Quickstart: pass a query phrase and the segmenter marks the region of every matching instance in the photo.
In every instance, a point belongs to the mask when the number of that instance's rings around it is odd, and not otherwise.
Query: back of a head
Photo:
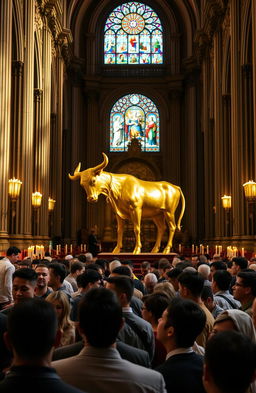
[[[19,248],[18,248],[14,246],[10,247],[9,247],[6,252],[7,257],[8,256],[11,256],[12,254],[16,255],[22,252],[21,251]]]
[[[12,277],[13,279],[17,277],[28,281],[32,283],[36,283],[37,281],[37,274],[35,270],[31,268],[22,268],[15,270]]]
[[[92,253],[88,252],[85,254],[86,259],[86,263],[91,263],[93,259],[93,257]]]
[[[86,269],[79,277],[79,282],[82,288],[86,288],[89,283],[94,283],[100,280],[101,280],[102,277],[98,271],[91,269]]]
[[[178,277],[178,279],[179,283],[185,287],[190,290],[191,294],[194,296],[200,296],[203,289],[204,283],[204,279],[200,273],[196,272],[182,272]]]
[[[175,339],[176,346],[181,348],[185,348],[193,346],[194,342],[199,334],[203,331],[205,324],[206,320],[206,316],[202,308],[193,301],[188,299],[184,299],[179,297],[175,297],[171,302],[167,309],[167,322],[166,327],[173,326],[175,331],[174,335]]]
[[[169,299],[169,300],[173,299],[176,295],[175,289],[174,288],[172,284],[168,281],[164,282],[157,283],[154,287],[153,293],[164,293]]]
[[[208,383],[212,383],[217,387],[219,392],[228,393],[245,393],[252,381],[256,366],[256,346],[247,336],[235,331],[226,331],[218,333],[209,339],[206,345],[205,352],[205,363],[210,379],[204,376],[204,383],[206,387]]]
[[[80,302],[78,315],[79,325],[82,331],[85,335],[89,345],[100,348],[104,348],[108,347],[114,343],[122,324],[122,309],[115,293],[112,291],[105,288],[93,288],[87,292]]]
[[[166,258],[161,258],[159,261],[158,265],[158,269],[166,269],[171,267],[171,265],[168,259]]]
[[[244,257],[234,257],[232,260],[236,265],[240,267],[241,270],[246,269],[248,266],[248,260]]]
[[[14,306],[8,315],[8,320],[7,324],[9,336],[13,346],[17,354],[24,359],[32,359],[30,358],[38,359],[48,353],[54,344],[57,330],[57,319],[55,310],[52,304],[37,298],[33,298]]]
[[[147,311],[151,312],[154,319],[157,324],[158,319],[161,318],[162,315],[164,311],[168,306],[170,302],[170,300],[168,297],[161,293],[151,293],[153,294],[145,295],[142,299]]]
[[[61,262],[54,262],[49,265],[49,269],[52,269],[54,273],[55,276],[59,276],[60,277],[60,281],[62,284],[66,276],[66,272],[67,273],[65,265]]]
[[[78,261],[71,264],[70,272],[72,273],[72,274],[76,272],[78,269],[79,271],[83,270],[84,266],[84,264],[82,262]]]
[[[207,280],[208,280],[210,272],[210,266],[207,264],[203,263],[198,266],[198,273],[200,273],[206,281]]]
[[[116,267],[116,268],[112,270],[112,274],[123,276],[126,276],[131,277],[132,274],[130,268],[127,266],[120,266]]]
[[[171,270],[166,273],[169,278],[173,278],[173,279],[178,277],[182,272],[182,269],[177,267],[175,267],[175,268]]]
[[[130,302],[133,295],[134,289],[134,284],[133,280],[129,277],[125,276],[116,276],[114,277],[109,277],[107,280],[109,283],[114,284],[115,289],[118,294],[122,294],[123,292],[126,296],[128,304]]]
[[[209,285],[205,285],[203,288],[201,295],[201,299],[206,302],[209,297],[213,302],[214,299],[212,290],[210,286]]]
[[[230,273],[226,270],[218,270],[214,273],[213,277],[213,281],[215,281],[217,286],[219,290],[224,291],[228,290],[231,282],[232,281],[232,277]]]
[[[211,263],[210,266],[210,267],[214,267],[215,270],[227,270],[227,264],[226,266],[225,262],[221,261],[215,261]]]
[[[157,276],[153,273],[147,273],[144,278],[144,281],[147,282],[155,283],[155,285],[158,281]]]
[[[118,260],[114,260],[109,263],[109,268],[111,274],[112,272],[116,267],[121,266],[121,262]]]
[[[86,263],[86,256],[83,254],[81,254],[77,256],[77,258],[80,262],[85,263]]]

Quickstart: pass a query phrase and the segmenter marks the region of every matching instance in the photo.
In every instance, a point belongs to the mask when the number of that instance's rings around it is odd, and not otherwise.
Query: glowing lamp
[[[41,205],[42,198],[42,194],[39,192],[34,192],[36,193],[32,193],[32,204],[34,208],[39,208]]]
[[[19,196],[22,182],[20,180],[13,178],[8,180],[8,193],[9,195],[12,200],[17,200]]]
[[[221,199],[222,199],[222,205],[224,209],[230,209],[231,207],[231,196],[224,195]]]
[[[55,206],[56,201],[54,199],[50,198],[48,200],[48,209],[49,211],[53,211]]]
[[[256,183],[252,180],[249,181],[243,184],[245,195],[246,200],[250,202],[256,201]]]

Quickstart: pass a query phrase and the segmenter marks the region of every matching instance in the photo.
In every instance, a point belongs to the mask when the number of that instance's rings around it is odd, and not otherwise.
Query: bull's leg
[[[157,238],[154,246],[151,252],[152,253],[156,253],[158,252],[161,245],[161,241],[163,234],[165,230],[165,221],[164,214],[152,218],[157,228]]]
[[[124,220],[117,215],[116,214],[117,224],[117,244],[112,253],[116,254],[119,253],[122,247],[123,232],[124,228]]]
[[[169,229],[169,235],[167,244],[163,251],[164,255],[165,254],[171,253],[170,252],[172,245],[174,235],[176,227],[174,214],[173,214],[169,212],[165,212],[165,218],[167,222]]]
[[[139,254],[141,250],[140,230],[141,218],[141,212],[142,214],[141,208],[137,208],[139,207],[132,209],[130,216],[133,223],[135,238],[136,242],[135,247],[133,251],[133,254]]]

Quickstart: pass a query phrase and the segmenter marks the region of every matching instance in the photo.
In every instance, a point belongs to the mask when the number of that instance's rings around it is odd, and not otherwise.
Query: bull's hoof
[[[120,253],[120,247],[115,247],[113,251],[112,252],[113,254],[117,254]]]
[[[133,254],[139,254],[141,252],[141,248],[140,247],[136,247],[133,251]]]
[[[163,254],[169,254],[170,252],[170,247],[166,247],[163,251]]]
[[[151,251],[151,253],[158,253],[159,249],[159,247],[154,247]]]

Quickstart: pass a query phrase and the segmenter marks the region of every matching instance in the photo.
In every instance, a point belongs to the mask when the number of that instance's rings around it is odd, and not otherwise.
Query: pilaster
[[[10,155],[9,151],[10,147],[10,124],[11,102],[11,52],[12,48],[10,43],[12,42],[12,0],[6,0],[1,2],[0,13],[0,109],[0,120],[1,128],[0,135],[1,157],[0,195],[0,248],[5,249],[8,244],[7,235],[8,227],[8,190],[9,168],[9,163]]]
[[[33,174],[34,144],[33,131],[34,87],[34,24],[35,4],[33,0],[24,0],[24,14],[26,15],[25,22],[24,32],[26,39],[26,49],[24,53],[23,103],[22,108],[22,141],[21,148],[22,152],[21,161],[21,180],[23,181],[21,197],[20,231],[20,233],[26,237],[31,237],[32,231],[32,222],[31,218],[32,214],[32,205],[31,200],[33,189]]]

